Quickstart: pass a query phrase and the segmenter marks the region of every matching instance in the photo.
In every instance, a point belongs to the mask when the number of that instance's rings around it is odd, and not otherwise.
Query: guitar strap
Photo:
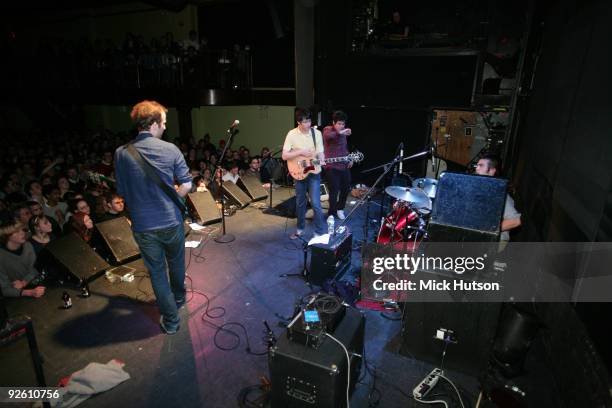
[[[313,140],[313,142],[315,150],[315,156],[316,154],[316,141],[314,128],[311,127],[310,129],[312,138]]]
[[[162,190],[176,205],[183,216],[187,215],[187,209],[182,200],[174,189],[163,182],[155,169],[142,155],[131,142],[124,146],[129,154],[140,167],[148,178]]]

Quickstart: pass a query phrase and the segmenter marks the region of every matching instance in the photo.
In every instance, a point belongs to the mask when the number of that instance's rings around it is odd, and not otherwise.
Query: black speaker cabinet
[[[201,225],[205,225],[215,223],[221,221],[221,214],[220,210],[217,206],[216,202],[212,195],[209,191],[199,192],[189,193],[186,200],[190,213]]]
[[[500,315],[501,303],[470,302],[436,303],[408,302],[403,304],[402,335],[402,344],[400,348],[400,354],[426,361],[437,366],[441,364],[444,342],[435,338],[437,330],[441,328],[454,331],[457,342],[448,344],[444,361],[444,367],[462,372],[470,375],[477,376],[487,367],[491,352]]]
[[[346,356],[341,346],[329,338],[325,339],[319,348],[315,349],[293,341],[282,335],[275,346],[271,348],[268,359],[272,388],[272,408],[284,408],[288,407],[297,408],[303,407],[333,408],[346,407],[347,368]],[[350,392],[351,394],[359,377],[362,360],[352,352],[363,356],[365,318],[360,312],[354,309],[348,308],[343,319],[332,334],[336,338],[348,349],[350,357]]]
[[[236,205],[241,208],[246,207],[252,201],[250,197],[237,186],[237,185],[230,181],[226,181],[228,182],[223,182],[223,189],[224,195],[232,204]]]
[[[252,201],[256,201],[265,199],[268,197],[268,193],[262,186],[260,181],[257,177],[251,176],[247,176],[243,177],[240,177],[237,184],[243,191],[249,195]]]
[[[120,264],[125,262],[140,255],[139,247],[135,241],[130,225],[125,217],[121,217],[102,222],[95,225],[100,237],[100,242],[104,243],[105,249],[110,258],[112,263]]]
[[[501,219],[502,219],[506,198],[507,180],[490,177],[447,172],[442,174],[438,182],[436,195],[428,228],[429,237],[431,241],[444,242],[493,242],[499,240]]]
[[[71,273],[81,280],[86,280],[102,272],[111,266],[103,259],[84,241],[74,233],[70,234],[50,242],[46,248],[54,258],[58,262]]]
[[[293,196],[288,199],[274,206],[272,211],[264,211],[264,213],[269,214],[276,215],[288,218],[297,218],[297,205],[296,198],[297,197]]]
[[[335,234],[330,240],[329,244],[315,244],[311,245],[311,255],[309,273],[310,271],[310,283],[320,286],[328,279],[336,277],[340,277],[351,267],[352,241],[352,233],[347,230],[342,234]]]

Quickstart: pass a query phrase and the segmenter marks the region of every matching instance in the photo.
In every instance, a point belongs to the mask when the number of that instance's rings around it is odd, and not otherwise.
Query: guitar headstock
[[[364,154],[358,151],[354,151],[356,152],[351,153],[348,155],[349,159],[353,162],[361,162],[364,158]]]

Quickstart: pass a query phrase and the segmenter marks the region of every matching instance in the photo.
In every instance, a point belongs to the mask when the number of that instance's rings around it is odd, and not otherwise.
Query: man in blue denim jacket
[[[173,334],[178,331],[180,322],[178,311],[185,302],[185,285],[184,232],[181,212],[175,203],[156,183],[149,179],[141,167],[127,151],[126,146],[122,146],[115,151],[115,171],[118,193],[124,197],[132,218],[132,227],[135,239],[138,244],[145,265],[149,271],[152,285],[160,311],[160,325],[163,332]],[[166,108],[157,102],[145,100],[135,105],[130,115],[139,132],[135,139],[130,142],[148,163],[155,168],[162,182],[173,188],[175,184],[179,186],[177,192],[182,198],[190,191],[192,179],[182,153],[174,144],[160,140],[166,128]]]

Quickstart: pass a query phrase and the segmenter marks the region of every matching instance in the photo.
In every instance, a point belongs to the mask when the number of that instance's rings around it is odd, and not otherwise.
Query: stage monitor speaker
[[[57,261],[72,274],[81,280],[86,280],[102,272],[111,266],[103,259],[84,241],[74,233],[70,234],[50,242],[46,248]]]
[[[328,279],[336,278],[338,281],[344,273],[351,267],[352,243],[352,233],[347,231],[342,234],[335,234],[330,240],[329,244],[315,244],[311,245],[311,257],[309,270],[310,274],[309,278],[311,283],[320,286]]]
[[[250,197],[240,189],[237,185],[230,181],[228,181],[223,183],[223,189],[224,195],[232,204],[236,205],[241,208],[246,207],[252,201]]]
[[[215,223],[221,221],[221,213],[214,198],[209,191],[200,192],[188,193],[186,201],[191,214],[201,225],[205,225]]]
[[[252,201],[256,201],[265,199],[268,197],[268,193],[262,186],[260,181],[257,177],[251,176],[247,176],[243,177],[240,177],[237,184],[243,191],[249,195]]]
[[[116,264],[120,264],[132,259],[140,255],[140,250],[134,238],[130,225],[125,217],[119,217],[114,219],[102,222],[95,225],[100,237],[100,242],[105,244],[104,249],[112,263]]]
[[[317,407],[346,407],[347,369],[346,355],[341,347],[330,338],[325,338],[321,345],[316,349],[289,339],[287,335],[282,335],[275,346],[270,349],[268,360],[272,387],[271,396],[271,408],[300,407],[308,408]],[[350,356],[350,394],[354,390],[354,386],[358,380],[362,362],[361,356],[363,355],[365,318],[359,311],[348,307],[345,315],[332,334],[337,339],[347,348]]]
[[[506,197],[507,180],[491,177],[448,172],[442,174],[438,182],[436,195],[428,228],[430,241],[439,242],[493,242],[499,240],[501,219],[503,215]]]
[[[500,316],[501,303],[470,302],[460,303],[407,302],[403,305],[402,334],[402,343],[399,353],[413,358],[426,361],[437,366],[441,363],[444,346],[444,341],[436,339],[436,332],[441,328],[454,331],[456,343],[449,343],[444,358],[444,367],[462,372],[470,375],[477,376],[485,369],[490,358],[496,331]]]
[[[277,215],[282,217],[291,218],[297,218],[297,211],[296,198],[297,197],[293,196],[288,199],[280,203],[273,207],[272,211],[264,210],[264,213],[268,214]]]

